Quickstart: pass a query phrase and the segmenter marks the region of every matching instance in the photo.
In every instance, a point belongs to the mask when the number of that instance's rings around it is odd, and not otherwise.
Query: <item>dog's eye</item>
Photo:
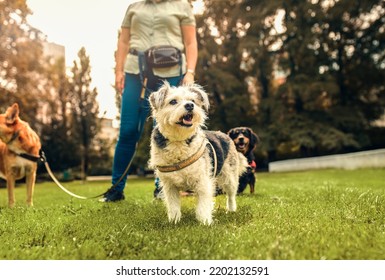
[[[177,103],[177,101],[178,100],[174,99],[170,101],[169,104],[174,105],[178,104]]]

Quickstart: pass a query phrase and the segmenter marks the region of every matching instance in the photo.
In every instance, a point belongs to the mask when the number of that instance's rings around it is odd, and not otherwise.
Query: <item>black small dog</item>
[[[242,193],[249,184],[250,186],[250,193],[253,194],[254,192],[256,178],[255,177],[255,171],[257,166],[255,162],[255,158],[253,152],[253,151],[257,146],[260,142],[260,139],[256,133],[254,133],[252,129],[247,127],[236,127],[228,131],[228,134],[234,142],[238,152],[240,152],[247,158],[249,165],[246,172],[239,178],[238,194]]]

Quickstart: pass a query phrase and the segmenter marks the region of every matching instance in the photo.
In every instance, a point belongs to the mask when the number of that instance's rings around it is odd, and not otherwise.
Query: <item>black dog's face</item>
[[[253,132],[251,128],[245,127],[239,127],[231,129],[228,133],[228,134],[232,140],[233,140],[238,151],[245,155],[252,151],[256,146],[259,142],[259,137]]]

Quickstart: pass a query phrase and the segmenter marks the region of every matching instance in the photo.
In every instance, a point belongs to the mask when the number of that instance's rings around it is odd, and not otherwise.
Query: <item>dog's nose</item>
[[[187,111],[192,111],[194,108],[194,104],[192,103],[186,103],[188,104],[184,104],[186,105],[184,106]]]

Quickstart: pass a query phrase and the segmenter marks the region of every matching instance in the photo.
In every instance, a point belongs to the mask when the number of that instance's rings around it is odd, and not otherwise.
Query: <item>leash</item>
[[[78,195],[70,191],[60,183],[60,182],[56,177],[52,171],[49,165],[45,155],[44,151],[40,150],[39,154],[41,154],[38,156],[34,156],[29,154],[23,153],[14,153],[18,156],[27,160],[34,162],[43,162],[48,173],[51,178],[59,188],[69,195],[79,199],[92,199],[101,197],[105,195],[108,191],[108,190],[105,192],[101,194],[94,196],[87,197]],[[132,162],[135,155],[135,152],[131,160],[127,166],[121,177],[119,179],[110,189],[116,187],[121,181],[127,173],[128,172]]]
[[[59,181],[55,176],[50,167],[46,158],[44,151],[41,150],[39,160],[44,163],[46,169],[51,178],[59,188],[63,190],[63,191],[71,196],[72,196],[79,199],[90,199],[97,198],[103,196],[106,192],[103,193],[98,195],[89,197],[83,196],[78,195],[70,191],[62,185]]]

